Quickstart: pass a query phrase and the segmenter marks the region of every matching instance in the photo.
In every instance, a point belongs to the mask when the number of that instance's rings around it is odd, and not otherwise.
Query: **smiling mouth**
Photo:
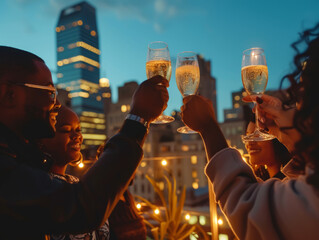
[[[70,148],[76,151],[80,151],[81,147],[81,144],[80,143],[76,143],[78,144],[70,145]]]
[[[261,152],[261,149],[251,149],[250,151],[249,149],[249,154],[253,154]]]

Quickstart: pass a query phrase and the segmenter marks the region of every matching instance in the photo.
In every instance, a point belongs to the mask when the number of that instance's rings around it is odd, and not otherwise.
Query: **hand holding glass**
[[[153,42],[148,45],[148,49],[146,67],[146,74],[148,79],[153,77],[157,75],[163,76],[165,78],[169,81],[170,81],[172,69],[171,66],[170,54],[169,53],[168,46],[165,42],[161,42],[160,41],[156,42]],[[162,114],[156,119],[151,123],[158,124],[168,123],[175,120],[174,118],[170,116],[166,116]]]
[[[268,70],[265,56],[263,48],[252,48],[246,50],[243,52],[241,73],[242,81],[244,87],[246,91],[249,95],[255,95],[261,97],[265,90],[267,85],[268,79]],[[248,135],[242,137],[242,141],[265,141],[270,140],[275,138],[274,136],[260,131],[258,123],[258,112],[256,107],[255,115],[256,113],[256,118],[255,131]]]
[[[200,74],[198,62],[196,53],[187,51],[189,52],[183,52],[179,54],[178,54],[177,58],[176,67],[176,80],[177,86],[183,97],[196,94],[200,81]],[[188,127],[184,126],[177,129],[177,132],[190,134],[191,133],[197,133]]]

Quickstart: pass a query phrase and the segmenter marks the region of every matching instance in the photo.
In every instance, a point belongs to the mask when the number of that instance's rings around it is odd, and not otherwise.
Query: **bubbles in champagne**
[[[185,97],[186,96],[195,94],[199,86],[200,80],[200,75],[199,68],[198,66],[190,65],[185,65],[178,67],[176,70],[176,81],[178,88],[183,96]]]
[[[241,71],[243,86],[244,86],[246,91],[251,95],[256,95],[263,94],[266,88],[268,80],[268,69],[266,65],[251,65],[249,66],[243,67]]]
[[[167,60],[151,60],[146,63],[146,72],[147,78],[151,78],[157,75],[160,75],[164,77],[169,81],[171,77],[171,73],[172,71],[171,66],[171,62]]]

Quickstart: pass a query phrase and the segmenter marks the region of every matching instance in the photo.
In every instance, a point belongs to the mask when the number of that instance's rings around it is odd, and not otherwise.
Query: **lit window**
[[[197,172],[198,171],[194,170],[192,172],[192,178],[197,178]]]
[[[61,26],[60,29],[62,31],[66,30],[65,29],[65,26]]]
[[[240,96],[237,95],[233,98],[237,101],[240,100]]]
[[[146,162],[142,162],[141,165],[141,167],[144,167],[148,164]]]
[[[199,187],[197,182],[193,182],[192,185],[192,186],[194,189],[198,189],[198,187]]]
[[[207,221],[206,222],[206,217],[204,216],[199,216],[199,222],[201,225],[205,225]]]
[[[103,93],[102,96],[104,98],[110,98],[111,97],[111,93]]]
[[[247,92],[243,92],[242,95],[243,97],[247,96]]]
[[[77,24],[81,26],[83,23],[83,21],[82,20],[78,20],[77,23]]]
[[[163,192],[164,188],[164,182],[160,181],[162,182],[158,182],[157,184],[161,191],[162,190]]]
[[[89,93],[85,92],[73,92],[75,93],[70,93],[67,95],[71,98],[75,97],[79,97],[88,98],[89,97]]]
[[[239,103],[235,103],[234,106],[234,108],[239,108],[240,107]]]
[[[63,64],[63,62],[62,61],[58,61],[57,64],[58,66],[62,66]]]
[[[197,156],[196,155],[192,155],[191,158],[191,163],[195,165],[196,163],[197,165]]]
[[[127,106],[126,105],[122,105],[121,107],[121,111],[124,112],[128,111],[127,110]]]
[[[218,237],[219,240],[229,240],[229,238],[227,234],[219,234]]]
[[[89,86],[86,84],[81,84],[80,87],[82,89],[88,91],[90,90],[90,86]]]
[[[92,29],[91,34],[92,36],[96,36],[96,32],[93,30]]]
[[[189,224],[193,224],[192,225],[197,223],[198,219],[197,216],[191,216],[189,220]]]
[[[99,82],[101,88],[102,87],[109,87],[110,86],[109,81],[109,79],[105,78],[101,78]]]
[[[99,62],[96,61],[81,55],[80,55],[66,59],[62,59],[64,60],[57,62],[59,66],[62,66],[65,64],[67,64],[75,62],[81,62],[79,61],[85,62],[89,64],[98,68],[100,67],[100,66]],[[60,62],[62,63],[60,63],[59,62]],[[60,64],[61,64],[61,65],[59,65]]]
[[[182,145],[181,148],[182,151],[189,151],[189,146],[185,145]]]
[[[60,32],[60,28],[58,27],[56,27],[56,32]]]
[[[97,101],[101,101],[102,97],[101,99],[101,96],[97,96],[96,99]]]
[[[88,139],[99,140],[106,140],[106,135],[100,134],[82,134],[84,139]]]
[[[58,52],[63,52],[64,51],[64,47],[60,46],[62,47],[58,47],[57,51],[58,49]]]

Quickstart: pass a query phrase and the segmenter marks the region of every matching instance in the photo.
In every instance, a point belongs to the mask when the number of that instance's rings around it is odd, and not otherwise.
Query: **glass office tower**
[[[100,55],[98,33],[96,19],[96,13],[95,8],[86,2],[82,2],[66,8],[61,11],[56,28],[57,44],[57,88],[68,90],[72,109],[79,115],[80,119],[84,138],[83,151],[89,151],[94,152],[97,146],[106,141],[105,120],[103,109],[103,105],[101,89],[99,84],[100,76]]]

